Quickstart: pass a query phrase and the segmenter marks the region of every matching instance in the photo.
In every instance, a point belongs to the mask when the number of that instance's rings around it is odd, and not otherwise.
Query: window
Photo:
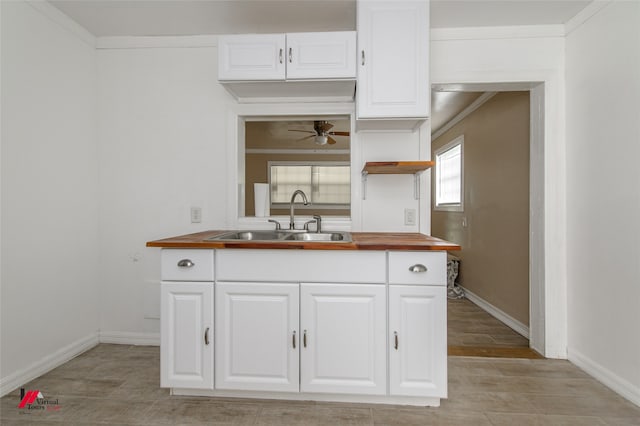
[[[348,208],[350,204],[350,167],[348,162],[268,162],[271,205],[274,209],[289,204],[291,196],[295,190],[300,189],[306,194],[310,205],[316,208]]]
[[[435,151],[435,210],[463,211],[464,186],[463,177],[463,152],[464,136],[462,135]]]

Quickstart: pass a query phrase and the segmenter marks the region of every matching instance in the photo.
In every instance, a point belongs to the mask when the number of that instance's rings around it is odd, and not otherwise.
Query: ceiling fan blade
[[[334,132],[330,132],[326,133],[329,135],[344,136],[350,136],[350,132],[335,131]]]
[[[311,138],[315,138],[316,135],[314,134],[315,135],[311,135],[301,138],[302,139],[297,139],[296,142],[299,142],[304,141]]]
[[[331,145],[336,144],[336,139],[335,141],[332,137],[328,136],[328,138],[327,143]]]

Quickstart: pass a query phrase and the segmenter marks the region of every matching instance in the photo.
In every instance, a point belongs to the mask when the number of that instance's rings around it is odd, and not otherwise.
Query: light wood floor
[[[529,348],[529,340],[516,332],[489,314],[467,299],[448,299],[448,337],[449,355],[466,356],[480,356],[510,358],[542,358],[539,354]]]
[[[168,390],[159,387],[159,347],[150,347],[100,344],[93,349],[27,384],[26,390],[40,390],[45,398],[57,400],[60,409],[51,411],[19,409],[19,390],[1,398],[0,421],[1,426],[46,425],[84,426],[93,425],[323,425],[331,426],[352,425],[460,425],[466,426],[537,425],[640,425],[640,408],[623,399],[567,361],[542,359],[538,360],[459,357],[448,357],[449,396],[438,408],[410,407],[386,405],[325,403],[244,399],[184,397],[170,396]]]

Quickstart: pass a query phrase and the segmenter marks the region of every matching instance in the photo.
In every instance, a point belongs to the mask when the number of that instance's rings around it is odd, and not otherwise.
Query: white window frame
[[[346,161],[281,161],[275,160],[273,161],[268,161],[267,165],[268,171],[267,176],[270,192],[271,190],[271,166],[334,166],[351,167],[350,162]],[[296,209],[304,210],[308,210],[312,209],[316,210],[343,209],[351,209],[351,203],[339,204],[333,204],[325,203],[323,204],[313,203],[312,194],[306,194],[309,200],[309,205],[296,205]],[[270,204],[271,209],[281,209],[289,207],[289,202],[279,202],[279,203],[271,201]]]
[[[434,151],[435,166],[434,171],[434,175],[433,202],[434,210],[439,211],[445,211],[464,212],[464,193],[465,195],[464,184],[464,135],[461,135]],[[455,203],[439,204],[438,199],[439,167],[438,156],[459,145],[460,145],[460,168],[461,166],[460,174],[460,203]]]

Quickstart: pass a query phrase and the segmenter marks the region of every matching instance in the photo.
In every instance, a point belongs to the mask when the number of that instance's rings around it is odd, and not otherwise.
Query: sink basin
[[[316,233],[296,231],[257,230],[250,231],[235,231],[226,233],[213,237],[207,238],[207,240],[214,241],[314,241],[337,242],[351,242],[351,237],[349,232],[326,232]]]
[[[267,230],[257,230],[255,231],[236,231],[223,234],[213,237],[207,239],[210,240],[233,240],[256,241],[273,241],[284,240],[290,233],[281,231]]]
[[[301,233],[294,233],[288,236],[287,236],[286,240],[307,241],[320,241],[343,242],[350,242],[351,240],[350,234],[345,232],[328,232],[314,233],[305,232]]]

